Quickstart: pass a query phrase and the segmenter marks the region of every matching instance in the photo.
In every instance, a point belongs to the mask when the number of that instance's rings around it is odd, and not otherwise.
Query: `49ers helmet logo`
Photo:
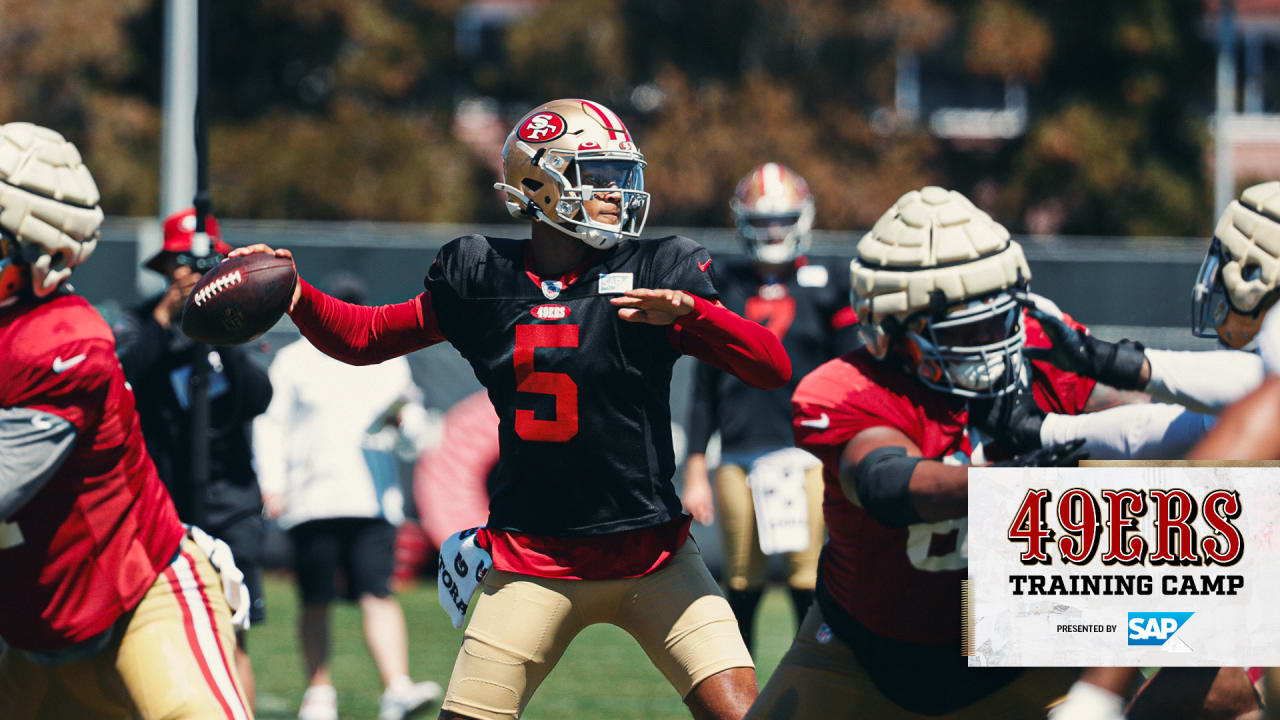
[[[557,113],[549,111],[543,111],[529,117],[520,127],[516,133],[519,138],[528,142],[548,142],[561,136],[566,130],[566,123],[563,117]]]

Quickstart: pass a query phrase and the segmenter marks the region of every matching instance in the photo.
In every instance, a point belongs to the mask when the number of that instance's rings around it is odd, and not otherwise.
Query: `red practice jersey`
[[[0,594],[4,610],[0,614],[0,636],[16,647],[38,652],[62,649],[100,634],[127,611],[136,606],[160,572],[174,557],[184,532],[170,498],[146,452],[133,398],[117,359],[113,335],[105,322],[83,297],[63,293],[41,303],[21,303],[0,312],[0,407],[36,410],[61,417],[73,425],[77,433],[71,452],[43,487],[6,522],[0,537]]]
[[[921,450],[924,457],[967,464],[974,449],[967,431],[968,413],[965,400],[930,389],[894,361],[878,361],[863,349],[823,364],[801,381],[792,400],[797,445],[818,456],[824,463],[824,514],[830,536],[820,570],[824,590],[849,614],[876,635],[907,642],[938,644],[955,641],[960,635],[960,588],[967,571],[967,518],[912,525],[906,528],[886,528],[845,497],[839,482],[839,468],[843,447],[860,431],[874,427],[890,427],[907,435]],[[1082,412],[1096,381],[1060,371],[1047,363],[1033,362],[1033,394],[1038,405],[1049,413],[1076,414]],[[1037,321],[1024,316],[1028,346],[1045,346],[1049,343]],[[986,459],[1007,456],[1000,448],[983,447]]]

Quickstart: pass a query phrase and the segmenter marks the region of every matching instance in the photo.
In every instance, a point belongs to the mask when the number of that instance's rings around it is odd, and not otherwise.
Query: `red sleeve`
[[[427,291],[408,301],[392,305],[366,306],[347,303],[325,294],[304,280],[299,279],[302,290],[299,302],[290,315],[303,336],[324,353],[351,365],[370,365],[410,353],[445,340],[440,330]]]
[[[766,389],[778,388],[787,383],[791,375],[791,362],[780,341],[771,331],[732,312],[719,303],[714,303],[693,294],[695,307],[691,312],[677,319],[668,330],[667,336],[672,345],[680,352],[696,357],[736,376],[751,386]]]

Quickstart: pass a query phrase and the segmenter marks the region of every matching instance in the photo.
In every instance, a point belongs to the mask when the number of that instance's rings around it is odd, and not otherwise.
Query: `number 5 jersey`
[[[559,277],[541,277],[533,271],[528,241],[467,235],[442,247],[425,280],[427,292],[404,304],[371,308],[344,304],[303,283],[302,299],[292,315],[303,333],[325,352],[349,362],[375,362],[444,340],[456,346],[487,390],[499,417],[501,457],[490,500],[489,529],[565,538],[621,533],[660,526],[681,520],[681,506],[670,480],[674,470],[669,399],[672,366],[682,353],[697,356],[760,387],[779,387],[790,378],[790,362],[774,334],[718,305],[711,256],[699,244],[678,235],[654,240],[624,240],[612,249],[593,252],[582,264]],[[621,320],[611,299],[638,288],[681,290],[695,296],[695,310],[666,326]]]

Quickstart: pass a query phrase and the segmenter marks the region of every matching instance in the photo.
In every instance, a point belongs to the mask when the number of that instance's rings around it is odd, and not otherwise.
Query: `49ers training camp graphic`
[[[1280,586],[1280,520],[1280,467],[1224,467],[1154,466],[1136,463],[1126,466],[1070,468],[973,468],[969,474],[969,579],[967,590],[966,646],[972,666],[1235,666],[1270,666],[1280,662],[1280,615],[1272,608]]]

